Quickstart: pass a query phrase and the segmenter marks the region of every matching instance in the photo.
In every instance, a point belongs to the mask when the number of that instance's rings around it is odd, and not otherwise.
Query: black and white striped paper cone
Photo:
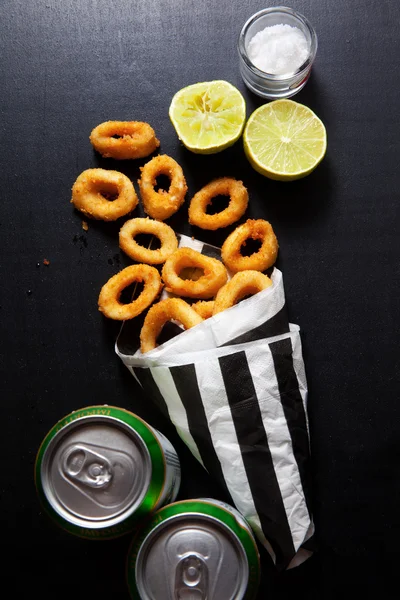
[[[289,324],[286,312],[282,273],[275,267],[271,275],[272,286],[186,331],[173,324],[169,326],[170,339],[144,355],[139,350],[138,323],[125,322],[116,344],[116,352],[140,384],[172,422],[185,443],[210,474],[227,489],[234,505],[248,520],[259,540],[266,548],[278,568],[283,569],[302,563],[310,554],[314,529],[310,501],[309,437],[306,406],[307,387],[298,325]],[[209,256],[219,257],[219,249],[180,235],[180,246],[189,246]]]

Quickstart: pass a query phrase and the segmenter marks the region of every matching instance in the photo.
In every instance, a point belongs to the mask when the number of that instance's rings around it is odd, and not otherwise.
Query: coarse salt
[[[282,75],[295,73],[306,60],[309,55],[309,44],[304,34],[299,28],[285,24],[277,24],[265,28],[254,35],[249,42],[247,51],[250,59],[257,68],[269,74]]]

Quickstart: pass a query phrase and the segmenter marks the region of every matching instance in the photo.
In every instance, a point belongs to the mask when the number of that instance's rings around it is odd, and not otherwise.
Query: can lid
[[[190,513],[173,516],[161,523],[147,536],[139,550],[136,565],[136,582],[140,597],[144,600],[163,600],[167,597],[176,600],[241,600],[246,593],[249,576],[249,566],[245,551],[239,539],[229,527],[214,517],[197,513]]]
[[[143,440],[133,428],[119,420],[109,416],[94,415],[82,417],[68,424],[59,431],[46,448],[41,467],[41,479],[44,493],[49,503],[60,516],[71,523],[93,529],[111,526],[122,521],[134,512],[141,503],[148,489],[151,478],[151,462],[148,450]]]

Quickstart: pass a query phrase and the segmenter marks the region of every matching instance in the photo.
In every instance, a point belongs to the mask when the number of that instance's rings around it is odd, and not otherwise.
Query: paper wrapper
[[[288,322],[282,274],[276,267],[271,274],[272,286],[186,331],[172,323],[165,325],[163,333],[165,341],[155,349],[143,355],[138,348],[141,323],[136,320],[124,323],[116,345],[116,352],[143,388],[174,424],[180,436],[196,458],[226,490],[234,505],[247,519],[259,540],[268,551],[279,570],[302,563],[311,554],[314,529],[310,503],[309,440],[306,405],[307,399],[307,386],[303,361],[299,327]],[[220,258],[220,249],[180,235],[180,246],[189,246],[209,256]]]

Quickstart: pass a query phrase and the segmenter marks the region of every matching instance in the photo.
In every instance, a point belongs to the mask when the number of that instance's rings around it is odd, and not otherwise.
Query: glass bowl
[[[273,7],[261,10],[250,17],[244,25],[239,35],[238,48],[241,75],[247,87],[258,96],[271,99],[286,98],[294,95],[302,89],[308,80],[313,62],[315,58],[318,44],[316,32],[310,23],[304,16],[290,8],[284,7]],[[301,30],[306,38],[310,52],[304,63],[295,72],[282,75],[272,74],[263,71],[256,67],[249,57],[248,52],[248,45],[253,36],[264,28],[279,24],[286,24]]]

